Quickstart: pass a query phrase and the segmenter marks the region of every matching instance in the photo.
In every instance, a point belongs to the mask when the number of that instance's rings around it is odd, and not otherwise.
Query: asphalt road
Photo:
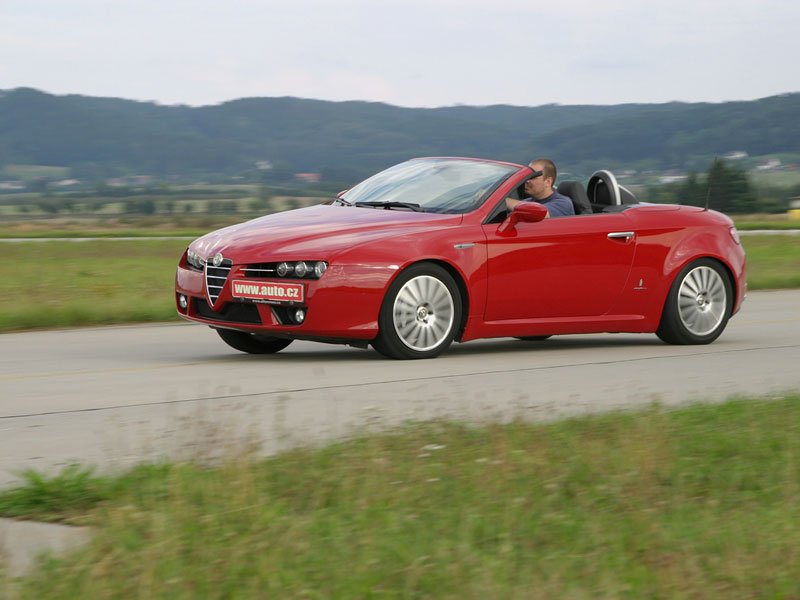
[[[551,419],[567,415],[643,405],[656,401],[669,405],[695,400],[716,401],[735,395],[777,394],[800,389],[800,291],[752,292],[721,338],[709,346],[668,346],[652,335],[561,336],[542,342],[525,342],[509,339],[477,341],[455,346],[437,360],[391,362],[371,350],[300,342],[273,356],[248,356],[229,349],[210,329],[198,325],[180,324],[91,328],[0,335],[0,488],[17,482],[20,469],[31,468],[53,471],[75,460],[109,470],[164,456],[206,457],[256,441],[267,454],[298,444],[318,443],[366,427],[383,427],[408,420],[447,416],[471,421],[489,419]]]

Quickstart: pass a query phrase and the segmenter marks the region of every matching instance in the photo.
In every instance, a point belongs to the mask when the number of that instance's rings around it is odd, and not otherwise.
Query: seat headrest
[[[586,192],[582,185],[577,181],[563,181],[557,185],[557,191],[561,194],[570,198],[574,206],[576,215],[585,214],[592,214],[593,211]]]

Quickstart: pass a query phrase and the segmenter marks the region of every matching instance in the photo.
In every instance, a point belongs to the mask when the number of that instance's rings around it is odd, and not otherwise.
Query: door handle
[[[626,232],[612,232],[607,235],[608,239],[629,241],[635,236],[635,232],[628,231]]]

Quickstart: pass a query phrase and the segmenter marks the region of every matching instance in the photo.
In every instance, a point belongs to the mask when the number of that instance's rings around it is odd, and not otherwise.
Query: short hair
[[[535,163],[541,163],[543,166],[542,172],[543,171],[545,177],[549,177],[553,180],[553,184],[555,184],[557,177],[557,169],[553,161],[549,159],[545,158],[538,158],[530,162],[529,164],[532,165]]]

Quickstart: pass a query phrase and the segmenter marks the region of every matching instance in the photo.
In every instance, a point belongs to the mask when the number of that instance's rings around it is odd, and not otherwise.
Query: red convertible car
[[[672,344],[706,344],[716,339],[740,307],[746,291],[745,256],[732,220],[720,213],[696,207],[639,203],[607,170],[594,173],[586,187],[576,182],[561,182],[559,192],[572,198],[576,216],[547,219],[544,205],[526,201],[507,212],[505,197],[520,198],[525,181],[536,174],[529,167],[505,162],[459,158],[421,158],[401,163],[373,176],[324,204],[265,216],[207,234],[191,243],[177,267],[176,302],[180,316],[212,327],[229,346],[248,353],[275,353],[297,339],[375,347],[384,356],[402,359],[435,357],[455,341],[508,336],[537,341],[553,335],[604,332],[653,333]]]

